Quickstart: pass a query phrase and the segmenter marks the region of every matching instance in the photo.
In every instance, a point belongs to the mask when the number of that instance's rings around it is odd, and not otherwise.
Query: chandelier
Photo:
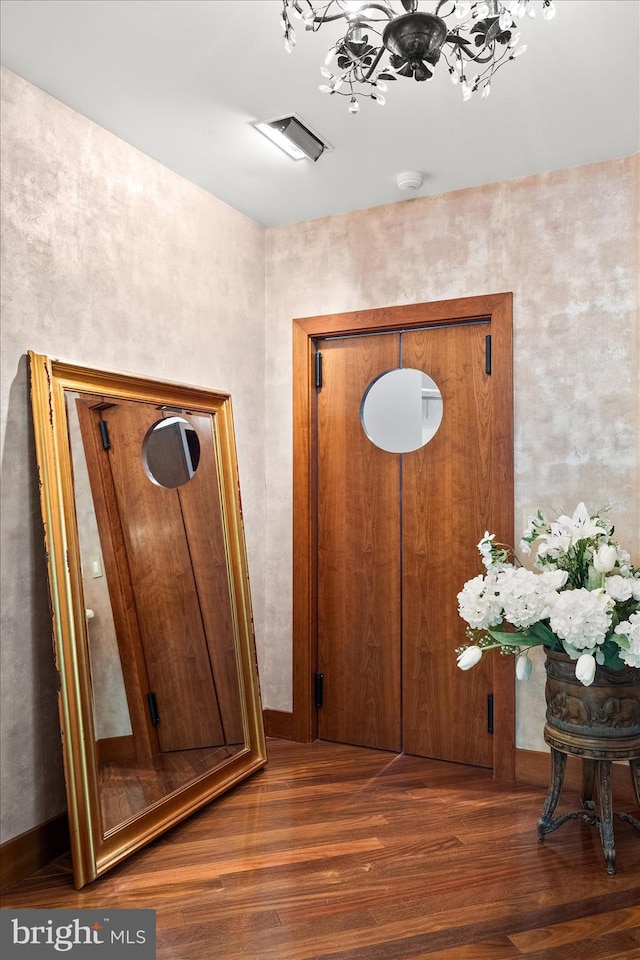
[[[358,113],[360,99],[371,99],[383,106],[388,83],[404,76],[423,82],[432,79],[435,67],[441,60],[446,63],[452,82],[461,86],[463,100],[468,100],[479,89],[483,98],[489,96],[494,75],[500,67],[524,53],[527,45],[521,44],[518,23],[524,16],[536,17],[533,0],[440,0],[432,13],[418,10],[418,0],[401,0],[400,6],[386,0],[333,0],[315,4],[307,0],[283,0],[282,24],[286,51],[291,52],[296,42],[293,20],[300,20],[306,30],[316,32],[326,24],[339,24],[346,32],[330,47],[321,71],[324,81],[319,88],[322,92],[349,97],[349,112]],[[553,0],[542,0],[542,17],[548,21],[556,14]]]

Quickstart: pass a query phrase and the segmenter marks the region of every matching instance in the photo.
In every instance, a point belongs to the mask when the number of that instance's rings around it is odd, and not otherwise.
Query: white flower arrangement
[[[543,572],[537,573],[520,566],[509,547],[495,543],[495,535],[486,532],[478,546],[486,572],[468,581],[458,595],[459,615],[468,623],[467,634],[471,642],[456,649],[458,666],[465,671],[478,663],[486,650],[495,649],[516,655],[516,676],[526,680],[531,672],[530,648],[541,645],[563,652],[576,662],[576,676],[586,687],[594,681],[597,663],[615,670],[640,666],[640,569],[633,568],[629,555],[613,538],[613,528],[602,516],[609,508],[590,516],[584,503],[579,503],[572,517],[562,515],[550,523],[540,511],[528,518],[528,526],[521,539],[521,550],[528,555],[536,542],[535,568]]]

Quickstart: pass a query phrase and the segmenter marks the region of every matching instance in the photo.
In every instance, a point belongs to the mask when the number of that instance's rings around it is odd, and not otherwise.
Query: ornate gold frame
[[[263,766],[267,759],[256,662],[251,605],[239,489],[231,400],[229,394],[78,366],[29,351],[33,417],[43,523],[48,566],[55,657],[60,680],[59,704],[75,886],[79,889]],[[101,826],[88,642],[82,586],[77,525],[64,390],[104,394],[109,397],[188,407],[214,415],[220,492],[236,638],[245,737],[244,748],[216,768],[191,781],[104,835]]]

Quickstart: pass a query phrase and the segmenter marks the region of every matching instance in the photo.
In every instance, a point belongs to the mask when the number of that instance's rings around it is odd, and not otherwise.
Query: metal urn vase
[[[545,739],[549,745],[577,756],[615,760],[628,758],[629,751],[640,751],[640,668],[627,667],[621,670],[614,670],[598,665],[593,683],[586,687],[575,677],[575,662],[563,653],[547,650],[546,668],[547,676],[545,692],[547,705]]]

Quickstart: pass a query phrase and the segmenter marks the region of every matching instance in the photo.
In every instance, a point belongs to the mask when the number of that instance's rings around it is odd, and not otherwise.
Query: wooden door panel
[[[400,554],[398,533],[400,520],[399,458],[375,447],[365,436],[360,420],[361,399],[367,386],[377,375],[398,365],[398,335],[324,341],[319,345],[323,358],[323,385],[318,394],[317,456],[318,460],[318,669],[324,676],[324,704],[318,716],[320,738],[400,751]]]
[[[422,756],[492,767],[492,739],[487,729],[487,697],[492,691],[491,658],[486,658],[471,671],[464,673],[457,668],[454,650],[465,638],[463,622],[458,615],[456,597],[464,582],[482,570],[476,546],[486,528],[492,530],[492,499],[503,495],[492,478],[493,455],[491,378],[485,371],[485,337],[489,332],[489,324],[477,323],[403,333],[403,366],[420,369],[433,378],[443,394],[443,420],[434,438],[422,449],[403,455],[403,750]]]
[[[106,405],[105,398],[95,395],[81,394],[76,396],[76,406],[86,464],[92,495],[109,595],[135,747],[135,754],[138,759],[154,756],[160,751],[157,730],[152,724],[146,698],[150,687],[140,634],[133,588],[131,581],[122,526],[108,456],[103,446],[99,427],[100,409]]]
[[[135,593],[144,654],[152,690],[156,695],[160,720],[157,728],[162,751],[221,745],[224,741],[216,695],[182,515],[177,491],[153,484],[144,471],[141,452],[144,436],[162,414],[152,405],[129,401],[111,407],[103,412],[103,419],[107,422],[111,444],[109,457]]]

